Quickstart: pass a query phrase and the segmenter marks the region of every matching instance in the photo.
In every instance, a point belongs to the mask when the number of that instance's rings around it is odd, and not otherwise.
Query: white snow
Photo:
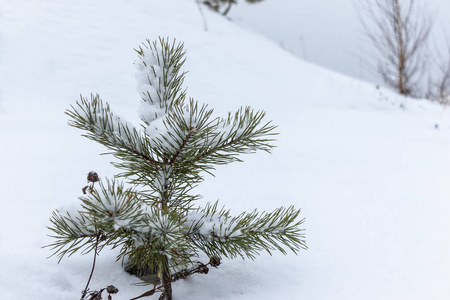
[[[285,256],[275,252],[273,256],[264,253],[254,261],[227,260],[206,275],[195,275],[174,284],[174,299],[303,299],[307,300],[338,299],[448,299],[450,271],[450,186],[448,176],[450,168],[450,119],[449,110],[425,101],[403,98],[393,93],[301,61],[280,49],[277,44],[241,28],[222,17],[204,9],[209,31],[204,31],[198,8],[193,0],[136,1],[104,0],[91,1],[21,0],[0,0],[0,177],[3,207],[0,211],[0,299],[78,299],[91,271],[93,254],[72,256],[57,264],[57,258],[46,259],[52,253],[43,246],[52,242],[47,228],[52,210],[76,201],[86,183],[86,173],[94,168],[103,180],[118,172],[108,163],[115,158],[99,154],[106,151],[102,146],[81,136],[81,132],[68,126],[65,112],[79,97],[97,93],[110,104],[113,112],[135,124],[140,122],[137,110],[142,97],[136,90],[134,63],[138,57],[133,49],[147,39],[172,36],[186,45],[186,84],[188,96],[214,107],[214,115],[223,117],[247,105],[267,111],[267,119],[278,125],[277,147],[272,154],[263,153],[241,156],[244,162],[221,166],[195,190],[203,196],[200,205],[218,200],[235,215],[256,208],[260,211],[271,211],[277,207],[293,205],[302,209],[300,217],[304,217],[308,250]],[[125,273],[115,258],[118,252],[104,249],[98,259],[90,289],[97,289],[113,284],[121,291],[112,299],[130,299],[151,288],[131,285],[139,280]]]

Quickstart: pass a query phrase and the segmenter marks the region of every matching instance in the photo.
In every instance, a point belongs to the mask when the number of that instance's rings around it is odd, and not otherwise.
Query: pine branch
[[[272,132],[276,127],[269,122],[262,124],[263,119],[265,115],[265,111],[254,111],[248,107],[245,107],[236,112],[234,116],[230,113],[227,119],[219,120],[216,130],[210,139],[211,146],[205,150],[207,151],[202,151],[185,163],[193,163],[210,165],[213,164],[226,164],[240,160],[237,156],[243,153],[252,153],[259,150],[270,152],[273,147],[270,143],[275,140],[269,137],[277,134]]]
[[[174,165],[184,149],[185,149],[187,144],[193,135],[195,129],[191,129],[191,130],[182,142],[182,143],[177,151],[174,155],[168,162],[170,165]]]
[[[80,251],[83,253],[87,253],[93,250],[96,246],[95,240],[100,237],[100,243],[98,245],[99,252],[105,245],[119,246],[125,238],[137,232],[134,228],[138,228],[144,224],[142,220],[142,210],[137,200],[133,198],[134,194],[131,190],[124,190],[123,185],[110,181],[106,187],[100,182],[100,193],[95,188],[89,189],[89,195],[79,198],[82,202],[80,209],[73,212],[55,210],[50,221],[52,226],[48,228],[56,234],[50,237],[57,239],[54,243],[47,246],[54,252],[53,255],[58,255],[60,261],[65,255],[70,256],[74,253]]]
[[[99,252],[106,244],[114,248],[121,248],[118,259],[128,257],[139,257],[136,261],[141,261],[143,265],[158,266],[161,257],[168,257],[171,267],[176,265],[183,266],[190,262],[190,256],[182,253],[193,253],[184,237],[184,215],[176,212],[164,212],[154,208],[142,207],[144,203],[138,198],[133,190],[125,189],[122,183],[113,180],[104,185],[101,181],[98,189],[89,189],[89,194],[79,198],[82,202],[80,210],[75,213],[55,211],[51,220],[52,226],[48,228],[55,233],[52,237],[57,239],[54,243],[48,246],[60,260],[65,256],[70,256],[76,252],[87,253],[97,248]],[[96,243],[99,238],[101,243]]]
[[[280,207],[271,213],[258,213],[254,211],[251,213],[243,213],[236,217],[231,217],[228,211],[222,209],[217,211],[217,201],[213,206],[209,205],[204,209],[188,215],[188,221],[191,225],[187,235],[195,245],[211,257],[218,257],[223,256],[231,258],[239,257],[243,258],[247,257],[253,260],[260,251],[264,250],[271,254],[271,251],[276,250],[286,254],[285,246],[296,254],[298,250],[307,248],[302,230],[298,228],[304,221],[304,219],[296,221],[301,210],[295,210],[292,206],[287,208]]]
[[[179,168],[186,162],[186,158],[192,156],[194,152],[198,152],[198,147],[207,146],[207,138],[216,127],[217,120],[210,120],[213,111],[208,109],[207,105],[199,106],[192,98],[187,105],[183,101],[177,105],[173,106],[171,111],[167,114],[163,121],[163,126],[166,128],[161,133],[151,137],[153,141],[152,145],[155,151],[162,157],[164,157],[165,161],[172,165],[179,162]]]
[[[275,140],[270,137],[277,134],[272,132],[276,127],[269,122],[263,123],[265,112],[261,111],[254,111],[249,108],[242,108],[233,115],[229,114],[228,119],[220,119],[216,118],[211,120],[212,110],[208,110],[206,106],[198,107],[197,103],[191,100],[188,106],[176,105],[164,121],[165,133],[153,139],[154,151],[176,169],[172,174],[175,178],[179,174],[197,174],[202,171],[209,173],[214,169],[214,165],[228,163],[241,160],[236,156],[242,153],[251,153],[259,150],[270,152],[273,147],[270,143]]]
[[[50,221],[53,226],[48,228],[55,234],[49,236],[57,240],[53,243],[43,247],[50,247],[53,252],[51,256],[56,255],[59,257],[58,263],[66,255],[70,257],[73,253],[82,250],[82,254],[88,252],[95,246],[95,240],[97,236],[97,232],[85,215],[79,212],[75,212],[76,216],[74,218],[70,212],[59,212],[57,209],[52,215]]]
[[[162,164],[155,155],[151,152],[151,148],[147,139],[142,138],[137,130],[133,126],[112,113],[108,104],[104,105],[98,94],[95,96],[91,95],[91,100],[81,97],[81,100],[76,102],[76,106],[71,106],[72,109],[65,111],[67,115],[73,119],[68,122],[70,126],[83,130],[87,132],[84,136],[102,144],[111,150],[113,155],[120,159],[135,160],[149,167]]]
[[[138,80],[138,88],[142,98],[143,102],[141,106],[141,118],[148,127],[154,121],[170,111],[174,105],[181,103],[184,99],[186,94],[182,87],[184,80],[185,72],[181,72],[181,68],[185,61],[185,56],[184,45],[181,43],[176,44],[175,39],[170,45],[169,39],[159,38],[159,41],[152,42],[149,40],[137,49],[135,49],[139,56],[139,61],[136,63],[138,71],[136,76]]]
[[[145,221],[146,216],[145,207],[143,201],[139,199],[137,193],[132,189],[125,189],[124,184],[115,180],[110,180],[106,179],[106,184],[100,181],[98,189],[92,189],[87,196],[80,197],[84,211],[94,220],[94,225],[101,230],[105,232],[114,232],[121,228],[138,231],[141,227],[146,226]]]

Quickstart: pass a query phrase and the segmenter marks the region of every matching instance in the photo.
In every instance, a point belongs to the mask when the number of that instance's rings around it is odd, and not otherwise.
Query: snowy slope
[[[94,169],[103,177],[112,177],[115,171],[109,164],[111,157],[98,155],[105,149],[80,136],[80,132],[67,126],[64,111],[82,95],[97,93],[130,121],[137,120],[138,95],[135,86],[133,61],[137,57],[133,49],[146,39],[155,39],[158,35],[174,37],[185,43],[188,95],[215,108],[218,115],[246,104],[265,111],[278,126],[279,140],[273,154],[259,154],[244,157],[245,163],[219,167],[216,177],[207,179],[199,188],[206,202],[218,199],[235,213],[254,209],[267,210],[292,204],[302,208],[309,250],[287,256],[262,254],[256,261],[226,261],[207,275],[198,275],[174,284],[175,299],[446,299],[450,293],[450,240],[450,209],[448,175],[450,168],[450,117],[447,110],[423,101],[411,100],[303,62],[279,49],[277,45],[205,10],[209,30],[205,31],[195,1],[183,0],[150,1],[146,0],[118,1],[0,0],[0,177],[3,208],[0,212],[0,299],[77,299],[87,280],[93,255],[75,255],[58,264],[55,258],[45,259],[51,252],[40,247],[49,243],[47,224],[53,209],[76,202],[88,171]],[[91,289],[113,284],[121,290],[113,299],[128,299],[138,295],[149,288],[132,286],[138,280],[126,274],[114,259],[115,252],[104,251],[99,257]]]

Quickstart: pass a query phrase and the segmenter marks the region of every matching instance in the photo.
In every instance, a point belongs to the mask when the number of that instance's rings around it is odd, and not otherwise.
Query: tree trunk
[[[170,273],[168,271],[167,257],[164,257],[164,263],[160,268],[158,274],[161,284],[163,287],[162,293],[160,297],[159,296],[159,300],[172,300],[172,294],[171,277]]]
[[[162,285],[164,285],[163,291],[160,297],[159,296],[159,300],[172,300],[172,289],[171,285],[170,276],[169,274],[163,273],[162,278],[160,278]]]

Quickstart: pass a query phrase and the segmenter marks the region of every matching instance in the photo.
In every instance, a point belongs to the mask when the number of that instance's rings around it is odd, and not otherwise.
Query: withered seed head
[[[88,182],[98,182],[100,180],[98,174],[94,171],[92,171],[88,173],[87,178]]]
[[[114,294],[118,293],[119,289],[112,285],[109,286],[108,285],[106,289],[109,294]]]
[[[207,274],[209,272],[209,268],[205,265],[201,265],[200,267],[199,265],[199,269],[198,273],[201,274]]]
[[[216,267],[217,268],[221,263],[220,258],[216,257],[212,257],[211,259],[210,257],[210,262],[209,262],[212,267]]]

